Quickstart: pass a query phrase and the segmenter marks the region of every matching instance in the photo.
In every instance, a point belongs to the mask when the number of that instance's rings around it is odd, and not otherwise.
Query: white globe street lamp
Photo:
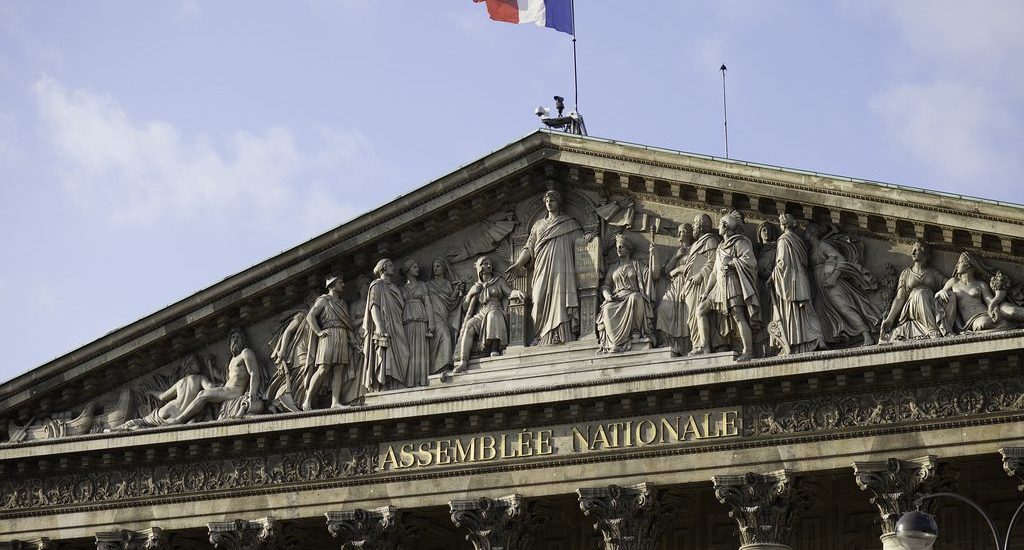
[[[1012,533],[1014,523],[1024,508],[1024,501],[1020,504],[1012,516],[1003,541],[999,538],[997,529],[993,520],[977,503],[956,493],[936,493],[918,498],[915,503],[915,510],[904,514],[896,523],[896,538],[907,550],[931,550],[938,536],[938,527],[933,516],[920,510],[922,503],[928,500],[944,497],[948,497],[968,504],[980,513],[987,523],[993,536],[996,550],[1006,550]]]

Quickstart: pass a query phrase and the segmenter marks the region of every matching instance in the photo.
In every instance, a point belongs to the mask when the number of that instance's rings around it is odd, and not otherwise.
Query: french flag
[[[497,21],[519,24],[532,22],[539,26],[548,28],[574,35],[573,11],[572,0],[474,0],[475,3],[485,2],[491,19]]]

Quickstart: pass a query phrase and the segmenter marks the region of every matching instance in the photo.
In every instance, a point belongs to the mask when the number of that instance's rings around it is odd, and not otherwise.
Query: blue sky
[[[532,110],[555,94],[572,97],[571,38],[548,29],[490,22],[483,7],[468,0],[383,2],[370,0],[70,2],[0,0],[0,322],[0,381],[20,374],[430,181],[537,128]],[[730,155],[739,159],[1019,202],[1024,138],[1024,38],[1024,3],[1017,1],[707,1],[649,0],[641,3],[579,0],[577,10],[581,109],[591,135],[699,153],[723,155],[720,64],[728,64]]]

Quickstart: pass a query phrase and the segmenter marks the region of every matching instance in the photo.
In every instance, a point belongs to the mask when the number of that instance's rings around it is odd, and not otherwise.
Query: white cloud
[[[366,181],[359,178],[388,173],[361,132],[320,130],[318,148],[309,152],[301,150],[289,129],[274,127],[257,133],[237,131],[221,144],[206,136],[185,136],[167,121],[135,121],[112,98],[87,90],[71,90],[53,78],[43,77],[33,87],[44,135],[57,152],[64,190],[75,206],[119,226],[146,225],[164,221],[221,218],[226,211],[249,211],[252,223],[265,224],[274,219],[302,220],[301,225],[312,231],[338,225],[324,222],[324,202],[333,210],[345,210],[341,198],[347,186]],[[331,187],[322,180],[332,177]]]
[[[895,24],[901,38],[909,47],[911,55],[899,60],[900,75],[871,99],[871,108],[885,129],[886,137],[901,152],[920,162],[927,163],[929,171],[946,189],[982,181],[1008,192],[1015,184],[1013,180],[1022,167],[1017,149],[1024,138],[1024,121],[1020,112],[1024,105],[1024,76],[1019,59],[1024,50],[1024,33],[1019,32],[1019,22],[1024,20],[1024,4],[1016,0],[997,0],[981,3],[962,2],[957,0],[931,0],[927,1],[881,2],[874,4],[879,13]]]

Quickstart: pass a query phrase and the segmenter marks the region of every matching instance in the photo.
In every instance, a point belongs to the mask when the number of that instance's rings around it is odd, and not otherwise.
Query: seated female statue
[[[654,312],[651,302],[653,290],[652,268],[646,263],[633,259],[634,245],[621,233],[615,236],[615,251],[620,261],[618,265],[607,273],[601,289],[604,299],[598,319],[598,333],[602,348],[606,352],[629,351],[633,341],[649,341],[654,329]],[[651,247],[651,258],[653,258],[653,241]]]

